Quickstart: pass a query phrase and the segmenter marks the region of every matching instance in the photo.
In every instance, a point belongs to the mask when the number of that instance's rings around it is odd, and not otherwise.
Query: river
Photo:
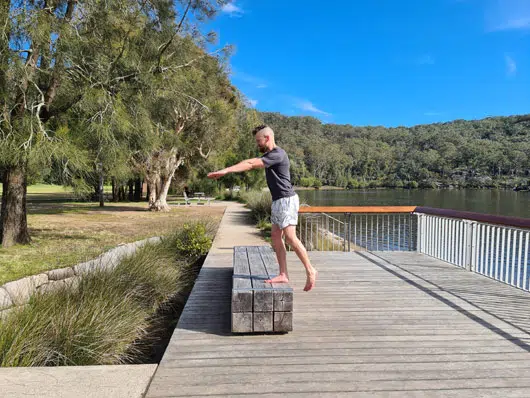
[[[530,192],[518,192],[506,190],[468,189],[423,190],[419,189],[411,190],[403,189],[366,189],[362,190],[301,190],[297,191],[300,197],[300,203],[315,206],[364,206],[371,205],[375,206],[390,205],[415,205],[469,211],[489,214],[530,218]]]

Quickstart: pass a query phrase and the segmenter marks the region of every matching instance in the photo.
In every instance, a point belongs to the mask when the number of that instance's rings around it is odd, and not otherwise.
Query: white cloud
[[[506,72],[508,76],[512,76],[516,74],[517,69],[517,65],[514,59],[507,55],[505,56],[506,68]]]
[[[322,110],[317,108],[313,103],[307,100],[296,100],[295,104],[294,105],[299,109],[310,112],[327,116],[331,116],[331,114]]]
[[[243,9],[237,6],[235,1],[226,4],[222,6],[221,10],[225,13],[232,17],[242,17],[244,13]]]
[[[245,83],[251,84],[257,88],[262,89],[268,87],[266,82],[262,79],[258,77],[254,76],[238,70],[234,70],[233,73],[234,79],[239,80]]]
[[[489,0],[486,4],[485,12],[486,30],[490,32],[498,31],[517,30],[523,30],[530,29],[530,1],[526,0]]]
[[[248,100],[248,104],[252,107],[256,107],[257,103],[258,105],[258,100],[253,99],[249,98]]]
[[[530,28],[530,17],[522,17],[524,18],[520,18],[510,19],[505,21],[498,25],[494,26],[493,26],[491,30],[496,31],[511,30],[526,29]]]

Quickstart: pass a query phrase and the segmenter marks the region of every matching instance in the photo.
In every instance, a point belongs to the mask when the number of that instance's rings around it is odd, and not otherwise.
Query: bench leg
[[[249,333],[253,332],[253,312],[243,312],[241,313],[232,313],[232,332],[237,333]]]

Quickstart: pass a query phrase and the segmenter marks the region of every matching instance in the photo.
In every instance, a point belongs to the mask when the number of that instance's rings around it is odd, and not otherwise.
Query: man
[[[290,178],[290,163],[286,152],[275,144],[273,129],[265,125],[260,125],[253,130],[257,146],[260,152],[265,154],[261,157],[245,160],[233,166],[208,174],[209,178],[217,179],[229,173],[244,172],[258,168],[265,168],[266,178],[273,200],[271,216],[272,228],[271,234],[273,247],[276,253],[280,269],[280,275],[266,281],[272,283],[285,283],[289,282],[287,270],[286,250],[283,239],[285,235],[285,240],[293,249],[305,267],[307,278],[304,291],[309,291],[314,287],[318,272],[311,264],[305,248],[296,235],[296,227],[298,220],[299,198],[293,189]]]

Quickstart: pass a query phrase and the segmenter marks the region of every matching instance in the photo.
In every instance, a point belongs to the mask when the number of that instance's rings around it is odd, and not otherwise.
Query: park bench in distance
[[[232,320],[232,333],[241,333],[288,332],[293,330],[293,289],[288,283],[274,284],[267,283],[264,281],[279,274],[279,268],[274,251],[270,246],[234,246],[233,263],[232,294],[231,312]]]

